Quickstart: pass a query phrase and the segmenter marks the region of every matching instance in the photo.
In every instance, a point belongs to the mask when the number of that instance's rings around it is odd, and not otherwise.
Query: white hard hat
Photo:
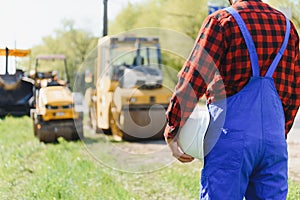
[[[185,153],[191,156],[200,160],[203,159],[203,140],[208,127],[209,126],[210,116],[206,106],[203,108],[198,105],[200,104],[197,104],[195,108],[186,122],[179,132],[178,140],[178,144],[184,153]]]

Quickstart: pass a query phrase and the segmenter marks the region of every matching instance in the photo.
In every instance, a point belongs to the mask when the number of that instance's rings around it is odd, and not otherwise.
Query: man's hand
[[[180,162],[185,163],[193,161],[194,159],[193,157],[187,154],[183,153],[178,145],[177,141],[175,141],[174,139],[169,141],[167,139],[166,141],[167,143],[172,152],[172,155],[180,161]]]

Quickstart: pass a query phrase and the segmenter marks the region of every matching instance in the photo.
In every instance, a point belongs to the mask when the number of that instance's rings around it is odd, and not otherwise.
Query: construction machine
[[[163,86],[163,76],[161,62],[161,52],[159,39],[154,37],[142,37],[124,36],[113,37],[105,36],[99,40],[98,47],[98,53],[94,73],[94,88],[89,88],[86,93],[86,99],[89,99],[89,121],[95,131],[101,130],[105,133],[111,133],[116,140],[134,140],[163,139],[163,131],[166,123],[165,116],[165,109],[167,108],[172,92]]]
[[[39,55],[36,59],[34,78],[35,84],[35,99],[34,103],[35,107],[31,112],[31,116],[33,120],[34,132],[35,136],[42,142],[48,143],[49,142],[56,142],[58,137],[62,137],[67,140],[77,140],[83,137],[83,125],[82,123],[83,115],[82,111],[76,109],[75,99],[69,87],[69,77],[68,75],[66,57],[63,55]],[[40,68],[40,62],[45,61],[48,65]],[[65,67],[60,67],[57,61],[63,61]],[[49,61],[52,61],[51,65],[49,65]]]
[[[18,116],[28,115],[29,117],[30,112],[33,102],[33,81],[24,75],[24,71],[15,67],[15,69],[11,69],[12,67],[9,68],[9,64],[14,65],[16,64],[16,57],[24,57],[30,55],[30,50],[12,49],[5,48],[7,49],[0,49],[0,94],[0,116],[3,117],[7,115]]]

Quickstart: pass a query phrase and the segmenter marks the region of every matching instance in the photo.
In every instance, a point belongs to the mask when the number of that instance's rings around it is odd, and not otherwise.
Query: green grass
[[[290,200],[300,200],[300,184],[293,181],[289,181],[289,194],[287,199]]]
[[[43,199],[50,200],[59,199],[74,200],[81,199],[85,200],[102,199],[123,199],[127,200],[140,199],[198,199],[200,168],[201,162],[194,162],[190,164],[181,164],[177,162],[156,171],[147,173],[129,173],[117,171],[105,166],[98,162],[90,156],[82,142],[70,142],[60,139],[58,144],[46,144],[41,143],[33,136],[31,119],[27,117],[17,118],[8,117],[0,122],[0,200],[23,199]],[[290,182],[290,191],[288,199],[293,200],[300,199],[300,185],[294,182]],[[86,144],[99,143],[104,143],[104,140],[100,138],[85,138]]]
[[[22,118],[8,118],[1,122],[0,128],[1,136],[0,146],[1,152],[0,175],[0,199],[128,199],[136,197],[124,189],[122,183],[116,182],[110,174],[103,172],[101,167],[95,165],[91,159],[82,157],[84,149],[81,142],[67,142],[61,139],[59,144],[51,144],[45,145],[33,137],[31,121],[28,117]]]

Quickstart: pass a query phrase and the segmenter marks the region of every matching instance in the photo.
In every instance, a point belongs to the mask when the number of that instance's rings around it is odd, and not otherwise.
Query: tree
[[[197,0],[193,1],[189,0],[169,0],[164,2],[162,9],[164,13],[164,17],[161,19],[162,26],[178,31],[187,35],[195,39],[198,33],[202,23],[208,12],[207,5],[207,0]]]
[[[98,40],[98,38],[96,38],[89,32],[85,30],[81,29],[76,29],[75,26],[74,21],[70,20],[63,20],[62,24],[62,28],[58,29],[51,35],[47,36],[42,39],[42,44],[33,47],[31,56],[33,61],[37,55],[44,54],[63,54],[67,57],[68,67],[69,74],[71,79],[71,83],[73,83],[75,77],[74,76],[77,70],[80,65],[84,60],[88,53],[94,48],[95,48]]]
[[[115,20],[110,23],[109,30],[109,34],[111,35],[116,34],[133,29],[137,28],[150,27],[160,27],[161,25],[161,18],[163,17],[163,13],[160,9],[161,5],[158,0],[148,0],[148,1],[140,3],[133,5],[130,1],[127,5],[115,19]]]
[[[114,21],[110,23],[109,32],[110,34],[114,34],[130,30],[130,29],[148,27],[158,27],[167,28],[178,31],[187,35],[195,39],[202,23],[208,12],[207,7],[207,0],[148,0],[136,5],[132,5],[131,3],[128,3],[127,7],[118,15]]]

